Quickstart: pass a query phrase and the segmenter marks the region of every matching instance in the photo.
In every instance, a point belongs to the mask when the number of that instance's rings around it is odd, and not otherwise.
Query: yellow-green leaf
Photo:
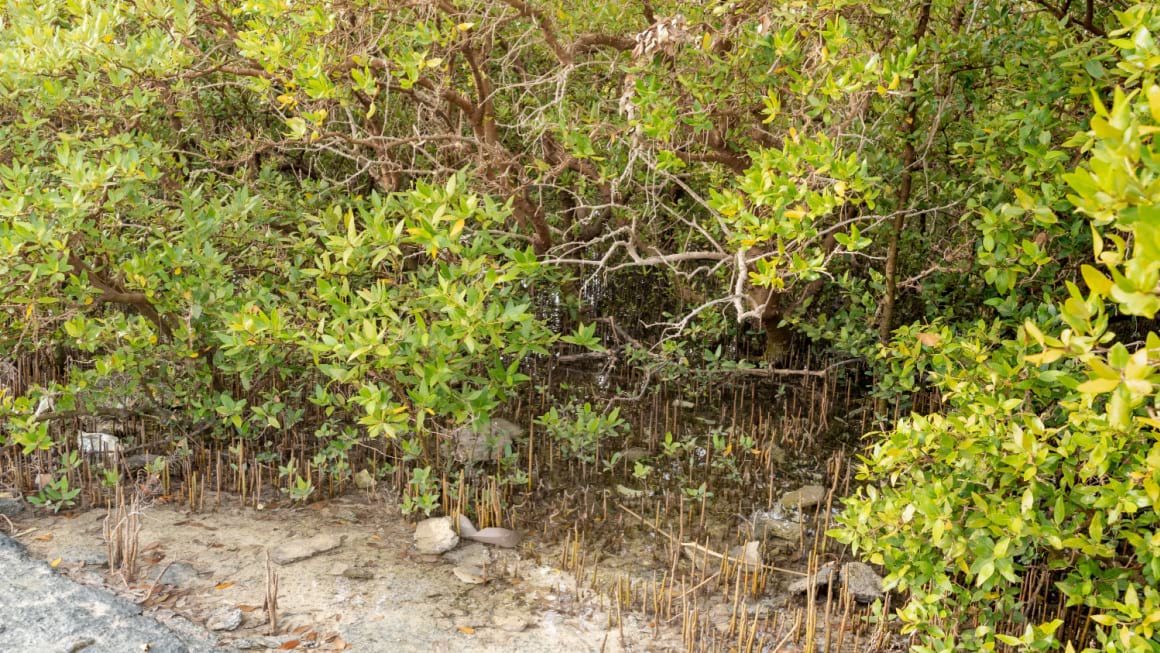
[[[1080,384],[1077,389],[1086,394],[1098,394],[1110,392],[1120,385],[1120,379],[1096,378]]]

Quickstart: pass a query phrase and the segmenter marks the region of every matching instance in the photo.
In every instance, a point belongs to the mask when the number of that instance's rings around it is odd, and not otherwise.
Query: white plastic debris
[[[55,403],[53,395],[49,394],[45,394],[41,398],[34,413],[34,418],[38,418],[47,413],[55,409]]]
[[[82,432],[78,432],[78,446],[81,452],[85,454],[90,454],[101,453],[108,454],[119,453],[122,451],[119,439],[111,434],[99,432]]]

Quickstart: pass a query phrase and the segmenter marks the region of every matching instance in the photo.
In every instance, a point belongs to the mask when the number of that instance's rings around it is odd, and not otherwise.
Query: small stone
[[[464,546],[447,553],[445,559],[456,565],[466,566],[487,567],[492,561],[492,555],[490,549],[483,544],[477,543],[469,543]]]
[[[729,553],[730,560],[730,564],[739,565],[743,568],[749,570],[754,570],[762,566],[761,543],[757,541],[749,541],[745,545],[732,547]]]
[[[500,609],[492,615],[492,626],[506,632],[520,632],[526,629],[530,623],[527,615]]]
[[[358,580],[370,580],[374,578],[374,573],[370,570],[363,568],[348,568],[342,572],[342,576],[349,579]]]
[[[753,535],[760,540],[766,541],[772,538],[794,542],[800,541],[801,535],[800,522],[779,518],[770,513],[758,511],[751,519],[753,526]]]
[[[195,581],[199,577],[200,572],[189,564],[181,562],[175,562],[167,568],[160,578],[160,583],[173,586],[182,587],[186,586]]]
[[[25,509],[25,502],[19,495],[13,492],[0,492],[0,514],[9,517],[15,516],[20,513]]]
[[[843,566],[841,572],[842,583],[845,591],[857,601],[863,603],[871,603],[883,597],[884,593],[882,589],[882,578],[868,565],[858,562],[850,562]]]
[[[224,607],[218,609],[211,613],[207,619],[206,626],[209,629],[215,631],[232,631],[237,629],[242,624],[243,618],[243,614],[240,609],[233,607]]]
[[[459,537],[452,528],[450,517],[439,517],[423,520],[417,525],[414,536],[415,547],[422,554],[441,554],[454,548],[459,543]]]
[[[156,461],[165,461],[165,457],[153,454],[136,454],[125,458],[125,464],[128,468],[133,470],[138,469],[153,468],[154,465],[161,465],[165,463],[159,463]]]
[[[695,408],[695,404],[689,401],[680,399],[674,399],[672,402],[672,406],[677,408],[681,408],[690,409]]]
[[[816,574],[802,578],[790,584],[787,588],[787,592],[793,594],[806,593],[812,586],[817,591],[821,591],[830,584],[833,574],[833,565],[828,563],[817,570]]]
[[[813,485],[809,485],[783,495],[780,501],[780,505],[784,508],[789,509],[798,509],[799,507],[803,510],[809,509],[815,507],[824,501],[827,494],[827,490],[821,486]]]
[[[628,487],[618,483],[615,487],[616,492],[620,495],[626,498],[633,499],[643,497],[646,493],[642,490]]]
[[[292,540],[276,546],[270,553],[271,560],[277,564],[284,565],[303,560],[334,549],[341,545],[341,540],[335,535],[322,534],[312,538]]]
[[[472,565],[460,565],[452,569],[453,574],[461,581],[470,584],[482,584],[488,580],[485,572],[482,568]]]
[[[355,474],[354,479],[354,483],[357,488],[363,490],[369,490],[374,488],[376,484],[376,480],[372,476],[369,471],[364,469]]]
[[[637,447],[632,447],[622,452],[623,460],[630,464],[649,457],[651,454],[648,449]]]

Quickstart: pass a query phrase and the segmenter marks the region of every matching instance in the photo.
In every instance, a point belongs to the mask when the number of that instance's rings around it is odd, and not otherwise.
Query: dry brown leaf
[[[34,537],[33,539],[39,541],[46,541],[44,542],[50,541],[54,538],[52,533],[48,533],[46,534]]]
[[[259,609],[259,606],[248,605],[244,604],[241,604],[236,606],[238,610],[242,611],[244,613],[251,613]]]
[[[293,629],[291,632],[296,635],[300,635],[306,632],[311,628],[307,625],[303,625]]]
[[[215,585],[215,590],[223,590],[233,586],[235,583],[235,581],[226,581]]]
[[[475,633],[475,629],[472,627],[463,625],[465,626],[458,626],[457,629],[461,632],[466,635],[472,635]]]
[[[916,334],[916,340],[923,345],[931,347],[937,347],[941,342],[941,335],[934,333],[925,332]]]
[[[303,641],[312,642],[316,641],[318,638],[318,633],[315,631],[310,631],[301,638]]]
[[[289,650],[296,649],[300,645],[300,641],[295,639],[296,640],[288,640],[278,647],[278,650]]]

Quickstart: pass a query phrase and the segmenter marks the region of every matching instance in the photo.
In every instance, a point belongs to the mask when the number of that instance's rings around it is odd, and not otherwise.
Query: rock
[[[841,572],[842,585],[847,593],[857,601],[863,603],[871,603],[883,597],[884,593],[882,589],[882,578],[868,565],[858,562],[850,562],[843,566]]]
[[[459,461],[467,464],[499,459],[518,436],[522,435],[522,429],[510,421],[500,418],[491,419],[490,425],[486,431],[477,431],[468,426],[458,428],[451,432],[450,436],[455,458]]]
[[[441,554],[454,548],[459,542],[459,537],[452,528],[450,517],[439,517],[423,520],[417,525],[414,535],[415,548],[422,554]]]
[[[185,587],[198,579],[200,572],[192,566],[183,562],[175,562],[167,568],[160,578],[160,582],[164,584],[180,587]]]
[[[370,580],[374,578],[374,574],[371,570],[363,568],[348,568],[343,571],[341,575],[346,578],[356,580]]]
[[[812,576],[803,577],[787,586],[787,592],[794,594],[806,593],[812,586],[818,592],[823,591],[830,583],[833,577],[833,563],[827,563],[818,569],[816,573]]]
[[[749,541],[744,545],[735,546],[731,548],[729,554],[732,564],[740,564],[744,569],[751,570],[759,568],[763,562],[761,552],[761,543],[757,541]]]
[[[500,609],[493,613],[491,621],[492,626],[506,632],[520,632],[526,629],[529,624],[529,620],[528,615],[510,611],[511,610]]]
[[[232,647],[241,650],[277,650],[283,645],[283,640],[276,637],[252,637],[248,638],[238,639],[231,642]]]
[[[483,568],[473,565],[459,565],[452,569],[453,574],[460,580],[469,584],[482,584],[488,580],[486,572]]]
[[[364,469],[355,474],[354,479],[354,483],[357,488],[363,490],[369,490],[374,488],[376,484],[376,480],[372,476],[369,471]]]
[[[82,544],[73,544],[71,545],[65,545],[56,551],[55,557],[59,558],[66,563],[82,563],[87,566],[100,567],[104,567],[108,566],[108,552],[106,548],[86,545]]]
[[[754,514],[751,519],[753,536],[762,541],[766,541],[772,538],[793,542],[798,542],[801,537],[801,528],[799,522],[776,517],[772,513],[759,511]]]
[[[240,609],[233,607],[224,607],[218,609],[211,613],[207,619],[206,627],[214,631],[232,631],[237,629],[242,624],[243,618],[243,614]]]
[[[126,457],[124,462],[128,468],[132,470],[141,469],[153,469],[154,464],[163,465],[167,462],[166,457],[153,454],[138,454]],[[156,461],[166,461],[161,464]]]
[[[477,543],[469,543],[462,547],[446,554],[445,559],[456,565],[469,566],[485,567],[492,562],[492,555],[490,549],[483,544]]]
[[[690,409],[695,408],[695,404],[689,401],[680,399],[675,399],[671,402],[673,407],[680,408]]]
[[[631,464],[643,459],[648,458],[651,454],[648,449],[637,447],[632,447],[622,452],[623,459],[628,463]]]
[[[303,560],[334,549],[341,545],[341,541],[336,535],[322,534],[312,538],[292,540],[279,545],[270,551],[271,560],[277,564],[284,565]]]
[[[783,495],[780,500],[780,504],[783,508],[790,509],[796,509],[800,507],[803,510],[814,508],[825,500],[828,491],[823,487],[815,485],[809,485]]]
[[[21,513],[25,508],[25,503],[21,496],[14,492],[6,492],[0,492],[0,515],[11,517]]]
[[[644,496],[645,492],[642,490],[628,487],[618,483],[615,487],[616,492],[620,495],[626,498],[631,499],[639,498]]]
[[[786,453],[781,447],[775,444],[771,444],[768,450],[768,455],[773,462],[779,465],[783,465],[786,460]]]

